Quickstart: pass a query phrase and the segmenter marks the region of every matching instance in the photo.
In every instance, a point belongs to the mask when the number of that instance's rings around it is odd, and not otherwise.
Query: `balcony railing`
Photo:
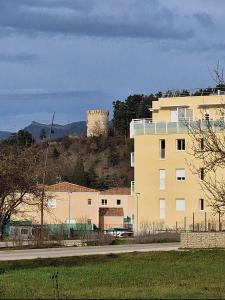
[[[131,195],[134,195],[135,193],[135,181],[131,181]]]
[[[200,125],[202,129],[206,129],[208,125],[209,124],[216,131],[224,131],[225,129],[225,121],[223,117],[222,119],[210,120],[198,120],[186,119],[180,120],[176,122],[164,121],[153,122],[153,120],[151,119],[133,119],[131,123],[130,124],[130,138],[132,138],[137,135],[145,135],[160,134],[183,133],[188,133],[191,127],[192,128],[198,128]]]
[[[131,152],[131,167],[134,167],[134,152]]]

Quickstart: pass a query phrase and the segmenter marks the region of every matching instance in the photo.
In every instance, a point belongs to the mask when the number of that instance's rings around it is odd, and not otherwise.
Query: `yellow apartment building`
[[[134,221],[135,200],[129,188],[114,188],[99,192],[100,191],[68,182],[62,182],[45,187],[48,197],[47,204],[47,208],[44,213],[44,224],[70,224],[85,223],[92,224],[93,228],[98,227],[102,229],[106,229],[114,227],[123,227],[129,225],[132,229],[133,219]],[[19,218],[30,220],[36,224],[40,224],[40,211],[27,207]]]
[[[204,198],[204,194],[200,186],[201,177],[204,171],[199,167],[199,174],[195,174],[191,171],[189,163],[194,158],[190,156],[189,146],[191,142],[187,123],[193,124],[198,120],[212,120],[224,119],[225,97],[218,92],[216,95],[198,96],[172,97],[161,98],[157,101],[153,101],[152,112],[152,119],[140,119],[132,120],[130,127],[130,137],[134,139],[134,152],[131,157],[134,168],[134,182],[132,182],[132,190],[133,194],[136,199],[135,222],[135,230],[138,231],[155,228],[176,228],[174,227],[189,229],[192,223],[194,213],[195,223],[204,223],[207,214],[207,219],[215,217],[207,206],[207,202]]]

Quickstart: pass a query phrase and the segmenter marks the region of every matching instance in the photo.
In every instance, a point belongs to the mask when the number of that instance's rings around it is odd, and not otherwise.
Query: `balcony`
[[[130,138],[131,138],[135,137],[133,136],[142,135],[164,134],[179,133],[188,133],[191,127],[192,128],[199,128],[200,125],[202,129],[206,129],[208,125],[207,126],[208,122],[210,125],[215,131],[220,132],[225,130],[225,121],[223,117],[222,119],[212,120],[196,120],[190,119],[180,120],[176,122],[164,121],[153,122],[153,120],[151,119],[133,119],[131,123],[130,124]]]

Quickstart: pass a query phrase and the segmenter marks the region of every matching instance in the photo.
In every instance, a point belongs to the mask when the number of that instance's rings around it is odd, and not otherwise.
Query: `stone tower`
[[[102,136],[108,136],[109,119],[108,121],[109,112],[104,110],[88,110],[87,113],[87,137],[104,135]]]

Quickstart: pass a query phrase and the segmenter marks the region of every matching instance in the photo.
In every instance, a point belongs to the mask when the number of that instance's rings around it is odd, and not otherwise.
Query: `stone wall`
[[[181,233],[181,248],[225,248],[225,232],[194,232],[192,233]]]
[[[108,136],[109,119],[108,121],[109,112],[104,110],[88,110],[87,113],[87,137],[104,135],[102,136]]]

